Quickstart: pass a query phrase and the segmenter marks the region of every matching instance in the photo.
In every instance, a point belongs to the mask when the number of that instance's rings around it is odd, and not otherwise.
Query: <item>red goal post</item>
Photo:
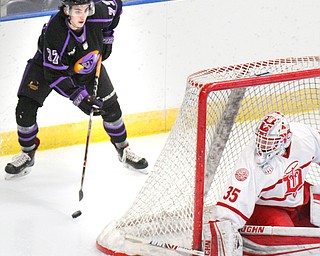
[[[163,248],[151,246],[145,243],[135,243],[126,239],[126,236],[137,237],[144,240],[153,240],[176,245],[193,250],[201,250],[202,223],[206,221],[210,213],[210,207],[215,204],[224,191],[226,182],[233,169],[238,155],[252,136],[257,122],[266,113],[277,110],[281,111],[288,116],[289,121],[303,122],[320,130],[320,56],[315,56],[296,58],[289,58],[257,62],[204,70],[188,76],[185,96],[179,114],[163,149],[158,158],[153,169],[131,207],[121,218],[107,225],[97,239],[97,247],[102,251],[111,255],[164,255]],[[312,183],[320,183],[319,168],[313,166],[314,170],[307,179]],[[174,251],[166,251],[165,255],[180,255]]]

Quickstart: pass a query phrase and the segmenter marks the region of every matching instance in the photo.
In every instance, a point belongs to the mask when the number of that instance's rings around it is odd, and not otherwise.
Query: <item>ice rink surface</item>
[[[100,256],[105,255],[96,248],[95,243],[97,237],[103,229],[109,222],[122,216],[132,203],[148,176],[126,169],[118,160],[116,152],[111,143],[90,143],[83,189],[84,197],[79,203],[79,194],[85,149],[85,145],[75,146],[37,152],[34,166],[27,176],[8,181],[4,179],[5,174],[4,169],[7,162],[11,160],[11,156],[0,157],[0,256]],[[152,171],[153,166],[163,147],[169,134],[160,134],[151,136],[128,139],[130,146],[134,152],[146,158],[149,163],[149,170]],[[75,219],[71,218],[72,213],[81,209],[82,215]]]

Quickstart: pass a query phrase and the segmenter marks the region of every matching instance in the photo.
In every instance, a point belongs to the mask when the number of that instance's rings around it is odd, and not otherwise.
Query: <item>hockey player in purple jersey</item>
[[[18,137],[22,152],[14,157],[12,161],[5,168],[8,177],[24,176],[30,172],[30,167],[34,165],[35,153],[40,143],[38,137],[37,112],[39,107],[42,107],[43,103],[52,90],[69,99],[73,104],[81,109],[85,113],[89,115],[93,107],[95,115],[101,115],[105,131],[109,136],[118,153],[119,158],[128,168],[146,172],[147,161],[133,153],[128,146],[126,129],[122,118],[122,114],[116,93],[105,68],[102,64],[97,93],[97,97],[93,97],[93,87],[98,60],[101,56],[103,61],[108,58],[111,53],[114,30],[118,24],[122,10],[122,0],[93,1],[89,0],[62,0],[59,12],[53,16],[44,27],[38,41],[38,49],[34,57],[28,61],[18,92],[18,103],[16,109],[16,117]]]

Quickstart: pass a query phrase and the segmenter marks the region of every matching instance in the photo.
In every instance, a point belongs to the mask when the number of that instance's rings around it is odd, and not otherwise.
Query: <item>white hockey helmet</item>
[[[286,117],[280,112],[273,112],[263,117],[259,122],[255,132],[256,137],[255,138],[255,155],[256,163],[260,166],[264,165],[276,155],[284,155],[286,148],[290,145],[291,141],[292,133],[291,134],[289,123]]]

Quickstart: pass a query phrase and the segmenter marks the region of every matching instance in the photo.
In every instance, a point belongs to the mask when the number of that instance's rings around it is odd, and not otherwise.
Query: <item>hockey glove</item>
[[[81,90],[73,99],[71,99],[73,102],[73,104],[80,108],[82,111],[88,115],[89,115],[92,109],[93,109],[94,113],[94,115],[99,115],[100,113],[100,109],[103,105],[103,103],[100,99],[95,97],[88,94],[87,90],[83,89],[85,90]]]

